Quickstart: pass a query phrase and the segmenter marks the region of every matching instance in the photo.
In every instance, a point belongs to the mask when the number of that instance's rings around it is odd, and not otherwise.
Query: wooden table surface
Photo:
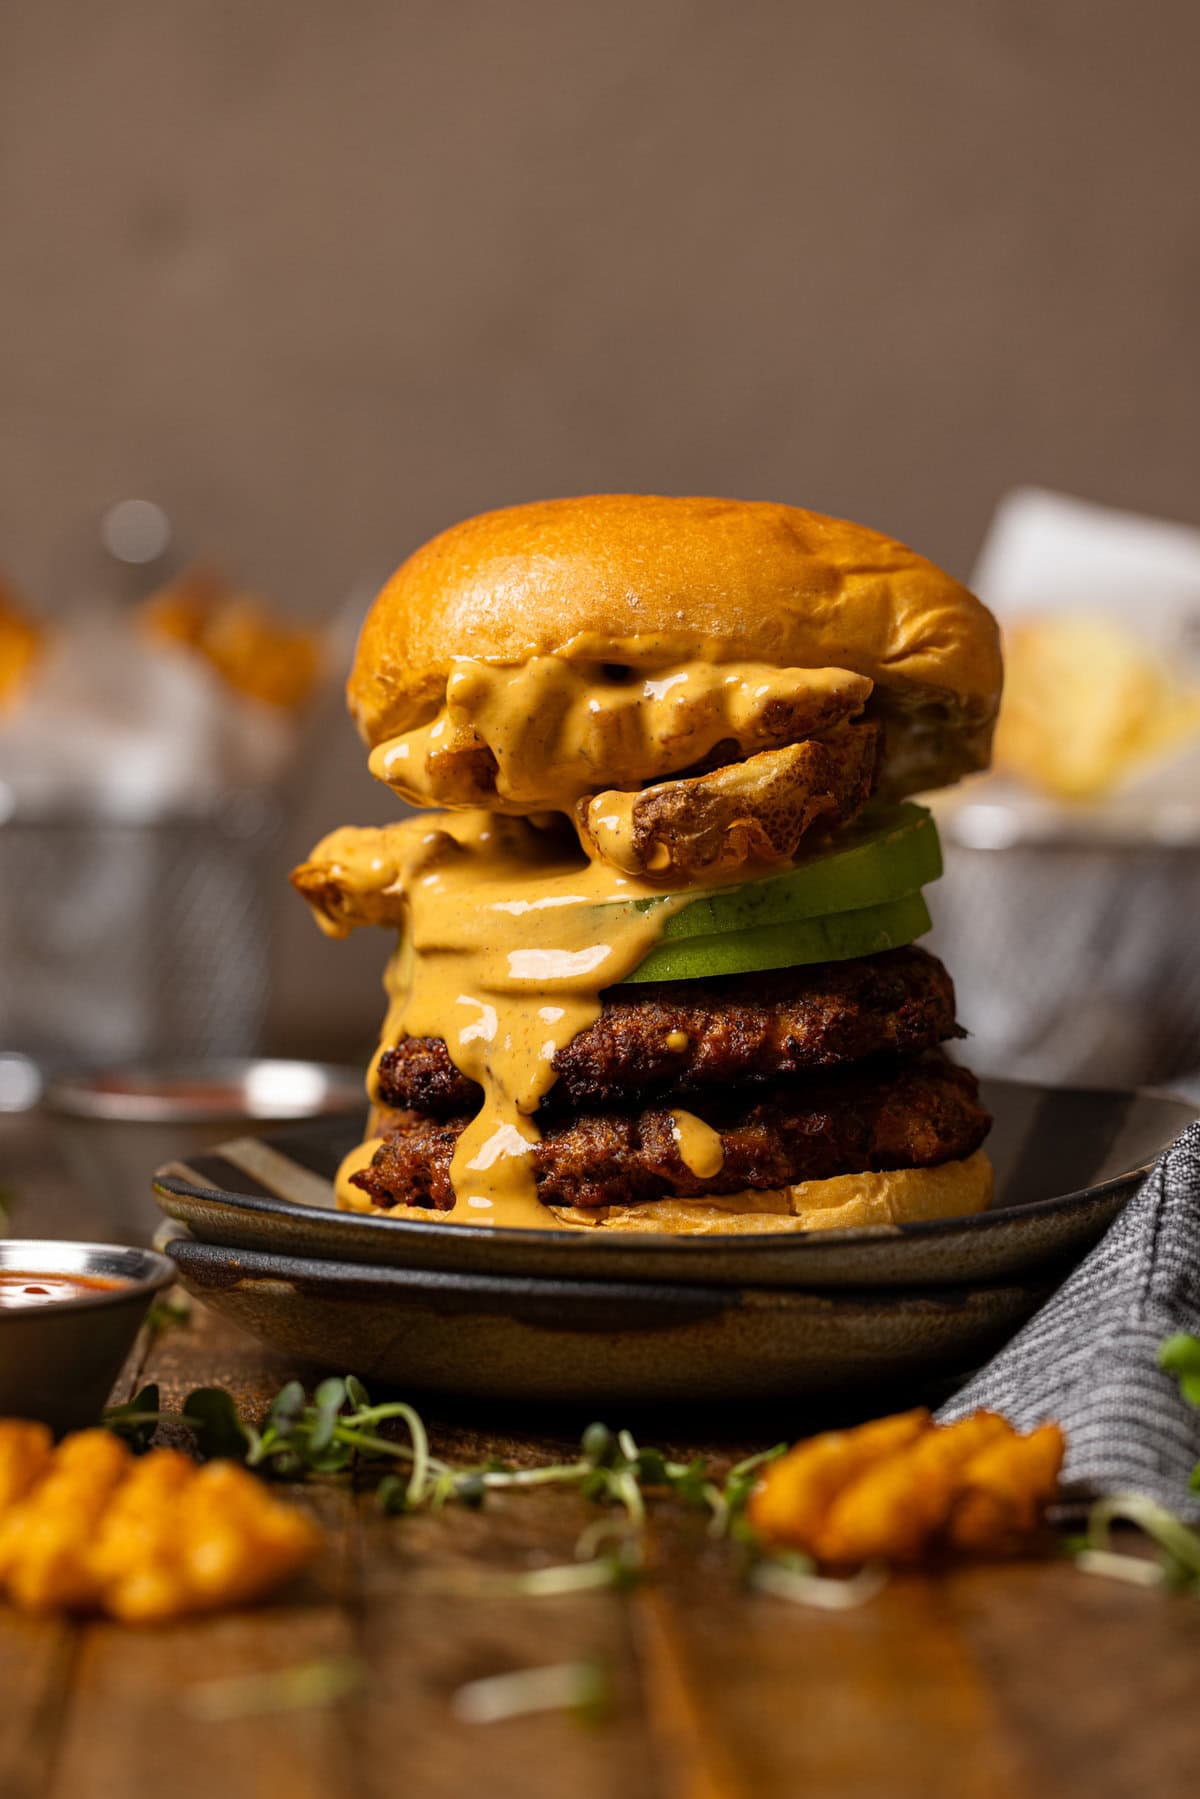
[[[573,1495],[501,1495],[482,1511],[383,1519],[369,1494],[328,1485],[289,1490],[328,1527],[329,1548],[310,1574],[274,1601],[254,1610],[152,1630],[26,1619],[0,1611],[0,1793],[7,1799],[151,1799],[289,1799],[521,1795],[523,1799],[765,1799],[800,1794],[976,1799],[1194,1795],[1200,1759],[1200,1604],[1090,1578],[1061,1563],[965,1568],[949,1574],[897,1578],[863,1609],[831,1616],[745,1590],[695,1514],[657,1513],[649,1535],[650,1579],[630,1591],[503,1599],[437,1590],[479,1567],[518,1570],[569,1559],[577,1532],[595,1511]],[[146,1344],[122,1384],[156,1378],[171,1406],[197,1384],[224,1384],[253,1412],[297,1369],[199,1308],[189,1323]],[[561,1711],[485,1725],[460,1721],[452,1699],[463,1683],[492,1674],[583,1660],[606,1668],[614,1701],[608,1721],[588,1725]],[[0,1183],[13,1194],[13,1234],[68,1234],[78,1201],[35,1125],[0,1121]],[[540,1417],[519,1430],[486,1407],[424,1403],[436,1446],[455,1459],[540,1460],[563,1453],[571,1441]],[[342,1696],[285,1710],[263,1675],[313,1666],[345,1676]],[[237,1716],[212,1719],[212,1682],[233,1679]],[[779,1413],[772,1435],[800,1434],[804,1420]],[[669,1415],[657,1434],[679,1448]]]

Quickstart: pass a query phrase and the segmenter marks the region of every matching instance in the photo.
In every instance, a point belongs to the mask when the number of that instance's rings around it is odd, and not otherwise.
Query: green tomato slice
[[[941,852],[934,818],[925,808],[909,802],[872,807],[852,829],[838,833],[835,847],[812,855],[774,876],[703,892],[663,922],[662,942],[732,933],[779,925],[877,906],[912,894],[942,874]],[[638,902],[641,908],[651,908],[660,902],[653,899]]]
[[[907,944],[931,929],[931,918],[922,894],[914,892],[878,905],[783,923],[773,923],[659,944],[627,979],[627,983],[701,978],[867,956]]]

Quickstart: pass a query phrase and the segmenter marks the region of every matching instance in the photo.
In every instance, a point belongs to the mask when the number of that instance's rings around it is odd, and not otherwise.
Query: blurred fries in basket
[[[1025,618],[1005,631],[1005,692],[995,739],[994,767],[1042,793],[1068,802],[1101,799],[1139,768],[1200,738],[1200,685],[1181,677],[1148,650],[1137,635],[1112,619],[1075,612]]]

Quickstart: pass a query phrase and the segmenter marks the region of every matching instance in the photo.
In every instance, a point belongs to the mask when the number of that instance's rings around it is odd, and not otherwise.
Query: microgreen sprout
[[[469,1682],[453,1693],[452,1706],[455,1716],[464,1723],[486,1724],[549,1711],[568,1711],[585,1723],[601,1722],[610,1714],[612,1703],[611,1680],[606,1668],[598,1662],[582,1661],[519,1670]]]
[[[102,1414],[101,1421],[109,1430],[123,1439],[135,1453],[141,1453],[148,1449],[160,1423],[167,1415],[159,1410],[159,1389],[157,1383],[150,1383],[139,1390],[133,1398],[125,1403],[108,1407]]]
[[[329,1656],[271,1671],[207,1680],[185,1689],[180,1698],[184,1708],[194,1717],[214,1724],[246,1717],[327,1707],[357,1692],[365,1682],[367,1670],[362,1662],[353,1657]]]
[[[844,1578],[819,1575],[809,1557],[784,1552],[756,1558],[751,1565],[747,1579],[753,1588],[792,1602],[829,1611],[855,1609],[875,1597],[887,1582],[887,1570],[880,1565],[868,1564],[854,1574]]]
[[[1200,1593],[1200,1534],[1147,1495],[1133,1493],[1115,1495],[1097,1501],[1089,1511],[1086,1536],[1074,1551],[1076,1565],[1084,1571],[1144,1585],[1156,1585],[1182,1592]],[[1112,1526],[1119,1523],[1137,1526],[1160,1551],[1155,1560],[1116,1551],[1112,1543]]]
[[[640,1539],[626,1532],[607,1549],[595,1549],[571,1562],[524,1571],[459,1569],[416,1580],[423,1591],[478,1598],[534,1597],[539,1598],[601,1590],[628,1591],[642,1579],[643,1561]]]
[[[262,1474],[287,1479],[378,1474],[376,1502],[384,1514],[401,1515],[453,1505],[478,1510],[495,1494],[555,1487],[575,1492],[605,1512],[579,1536],[573,1563],[514,1574],[473,1572],[455,1579],[455,1589],[477,1594],[544,1596],[602,1588],[625,1589],[643,1575],[642,1533],[650,1497],[709,1513],[709,1535],[752,1543],[743,1512],[763,1466],[786,1451],[783,1442],[737,1463],[722,1476],[704,1456],[678,1461],[656,1447],[640,1445],[632,1433],[593,1422],[582,1434],[577,1453],[569,1459],[534,1467],[516,1467],[494,1460],[475,1466],[456,1466],[433,1454],[421,1415],[403,1400],[373,1404],[363,1383],[352,1375],[324,1379],[309,1397],[300,1381],[290,1381],[277,1393],[260,1425],[248,1423],[224,1388],[200,1388],[188,1395],[179,1413],[161,1410],[157,1385],[146,1386],[126,1404],[109,1408],[102,1421],[140,1451],[148,1447],[160,1422],[188,1429],[201,1458],[233,1458]],[[793,1568],[789,1597],[811,1589],[814,1604],[834,1604],[831,1593],[858,1595],[868,1583],[825,1583],[806,1573],[807,1590]]]
[[[1191,1406],[1200,1407],[1200,1338],[1186,1333],[1176,1333],[1164,1341],[1159,1350],[1158,1361],[1161,1369],[1176,1376],[1182,1396]],[[1192,1473],[1191,1486],[1200,1491],[1200,1462]]]

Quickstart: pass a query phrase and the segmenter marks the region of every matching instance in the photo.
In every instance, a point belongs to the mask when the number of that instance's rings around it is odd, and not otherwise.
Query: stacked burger
[[[907,797],[986,765],[1002,680],[997,631],[989,612],[958,583],[894,540],[857,526],[778,504],[615,494],[526,505],[465,521],[416,552],[380,593],[361,635],[348,695],[376,774],[417,812],[384,828],[335,830],[292,877],[331,935],[372,924],[399,932],[387,975],[388,1015],[369,1078],[370,1132],[337,1176],[340,1205],[445,1224],[683,1232],[802,1230],[963,1214],[986,1206],[992,1188],[976,1081],[941,1046],[959,1035],[950,976],[915,940],[930,926],[921,888],[941,872],[934,821]]]

